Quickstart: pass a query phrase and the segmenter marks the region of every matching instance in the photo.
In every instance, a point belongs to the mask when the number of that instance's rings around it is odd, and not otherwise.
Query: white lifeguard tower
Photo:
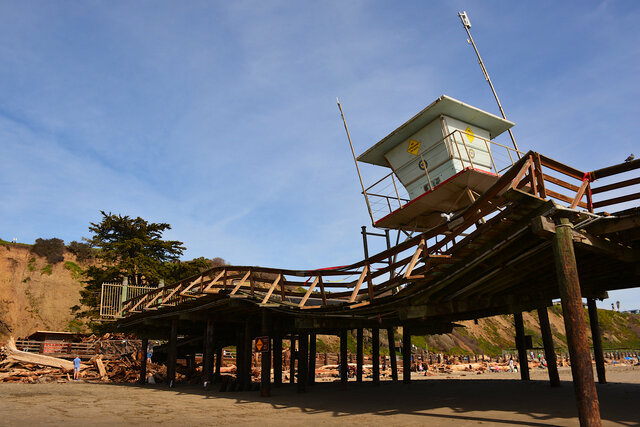
[[[491,141],[497,136],[511,128],[514,123],[442,94],[442,96],[357,158],[361,162],[391,168],[391,173],[364,191],[368,202],[373,198],[383,198],[382,207],[376,212],[382,216],[376,220],[372,212],[373,225],[380,228],[403,229],[423,231],[441,223],[444,219],[443,215],[455,212],[471,204],[477,196],[491,187],[498,180],[502,161],[497,164],[492,149],[498,148],[509,166],[518,159],[519,151]],[[387,181],[386,188],[395,191],[386,194],[376,191],[389,176],[393,184],[392,188]],[[402,197],[396,183],[397,177],[409,196]]]

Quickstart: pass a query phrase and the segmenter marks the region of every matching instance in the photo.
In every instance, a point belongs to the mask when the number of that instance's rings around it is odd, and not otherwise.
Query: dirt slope
[[[75,255],[66,252],[64,261],[53,265],[48,264],[46,259],[32,254],[30,245],[12,244],[2,244],[0,248],[0,340],[4,340],[9,335],[23,337],[37,330],[68,330],[78,328],[69,309],[73,306],[79,304],[79,292],[81,288],[79,269]]]

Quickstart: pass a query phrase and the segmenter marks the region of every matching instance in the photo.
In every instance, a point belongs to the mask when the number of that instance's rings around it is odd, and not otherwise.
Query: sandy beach
[[[320,383],[308,388],[306,393],[299,395],[291,385],[273,389],[271,398],[263,398],[256,392],[221,393],[217,391],[205,391],[199,386],[179,385],[173,390],[162,384],[141,386],[134,385],[98,384],[81,382],[38,384],[0,384],[0,425],[119,425],[123,424],[204,425],[330,425],[347,423],[351,425],[472,425],[479,424],[502,425],[579,425],[569,368],[560,368],[562,383],[560,388],[549,387],[544,370],[531,371],[532,382],[521,382],[517,373],[458,373],[426,377],[414,373],[412,385],[383,381],[378,388],[367,382],[360,384],[350,383],[347,391],[342,391],[339,383]],[[607,370],[608,384],[597,386],[603,425],[640,425],[640,366],[609,366]]]

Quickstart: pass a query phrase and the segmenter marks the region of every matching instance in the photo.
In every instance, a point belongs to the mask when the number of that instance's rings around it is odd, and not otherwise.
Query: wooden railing
[[[107,340],[88,342],[41,341],[35,340],[16,340],[16,347],[20,350],[33,353],[46,354],[59,357],[72,357],[76,355],[83,357],[92,356],[96,354],[102,354],[108,356],[126,354],[140,348],[141,340],[127,340],[125,344],[120,340]]]
[[[133,297],[143,294],[153,289],[149,287],[132,286],[121,283],[110,283],[104,282],[101,287],[100,317],[104,320],[115,320],[119,315],[122,309],[124,301]]]
[[[124,316],[176,305],[212,294],[222,293],[231,297],[252,297],[264,305],[280,304],[299,309],[319,309],[336,304],[345,304],[352,308],[369,304],[375,299],[409,285],[415,281],[424,278],[429,271],[442,265],[456,262],[453,255],[458,244],[462,245],[483,231],[483,225],[477,225],[480,220],[486,220],[487,226],[496,222],[509,211],[505,207],[511,203],[501,196],[510,189],[516,189],[546,200],[552,199],[570,209],[583,209],[590,212],[596,207],[640,198],[637,193],[599,202],[592,201],[592,195],[637,184],[638,178],[623,181],[591,190],[591,182],[601,176],[610,176],[640,168],[639,161],[586,173],[534,152],[523,155],[488,191],[479,196],[472,205],[458,212],[447,221],[402,243],[354,264],[334,268],[310,270],[293,270],[247,266],[226,266],[214,268],[166,287],[155,289],[127,300],[117,316]]]
[[[640,159],[636,159],[628,162],[590,172],[589,175],[592,180],[610,177],[640,169]],[[640,184],[640,177],[633,178],[598,187],[592,189],[592,194],[603,194],[608,196],[612,191],[634,186]],[[592,207],[596,209],[640,199],[640,192],[636,191],[635,193],[631,193],[594,202]]]

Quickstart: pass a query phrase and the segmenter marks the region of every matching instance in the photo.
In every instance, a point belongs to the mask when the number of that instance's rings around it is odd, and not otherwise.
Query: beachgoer
[[[514,364],[513,359],[510,359],[509,362],[509,372],[514,372]]]
[[[76,381],[80,379],[80,363],[81,361],[78,355],[77,354],[73,361],[74,365],[74,380],[76,380]]]

